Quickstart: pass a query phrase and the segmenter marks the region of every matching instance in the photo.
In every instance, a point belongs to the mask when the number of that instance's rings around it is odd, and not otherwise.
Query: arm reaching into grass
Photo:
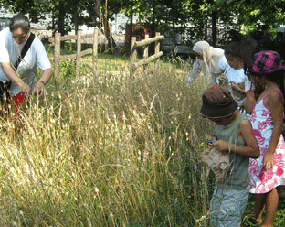
[[[41,78],[36,84],[33,91],[33,95],[38,96],[42,96],[44,93],[45,88],[44,85],[51,79],[52,75],[52,70],[53,69],[49,68],[45,70],[44,69],[43,74]]]
[[[10,80],[16,83],[20,90],[20,92],[22,92],[28,94],[29,94],[30,90],[30,89],[29,85],[24,82],[24,81],[19,78],[15,71],[11,66],[9,62],[2,62],[1,65],[2,68],[5,73],[6,77]]]
[[[196,59],[194,63],[193,68],[190,73],[188,80],[187,85],[188,86],[194,81],[201,71],[202,69],[203,60],[199,59]]]

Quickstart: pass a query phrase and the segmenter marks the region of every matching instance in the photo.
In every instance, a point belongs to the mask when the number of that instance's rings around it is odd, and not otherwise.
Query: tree
[[[106,37],[110,48],[114,48],[116,45],[111,35],[109,20],[114,14],[120,12],[124,3],[126,6],[128,1],[110,0],[95,0],[40,0],[2,0],[3,4],[7,7],[13,12],[16,13],[20,12],[25,13],[29,13],[30,21],[37,23],[40,18],[44,19],[47,14],[51,14],[52,18],[52,23],[50,27],[55,31],[57,31],[64,35],[73,27],[69,25],[74,25],[76,34],[80,25],[85,24],[91,26],[95,26],[100,28],[104,27],[103,33]],[[85,10],[88,12],[89,16],[83,15]]]
[[[52,11],[53,20],[52,29],[56,29],[57,30],[64,35],[67,31],[66,27],[65,18],[70,12],[69,9],[72,9],[69,7],[67,7],[68,4],[72,5],[76,5],[74,4],[70,4],[70,1],[74,1],[75,0],[69,0],[69,2],[69,3],[66,0],[36,0],[38,1],[32,0],[2,0],[2,3],[13,12],[16,13],[20,13],[29,14],[29,18],[31,22],[36,23],[41,19],[45,19],[47,14],[51,13]]]
[[[131,5],[123,10],[126,15],[130,17],[134,14],[139,16],[140,24],[145,26],[145,28],[151,28],[152,35],[150,36],[154,37],[157,30],[163,34],[167,33],[172,41],[173,45],[172,47],[172,51],[174,54],[175,42],[175,38],[177,33],[184,34],[187,29],[187,25],[189,21],[190,17],[191,7],[189,4],[190,0],[184,1],[186,0],[153,0],[147,1],[137,0],[133,0],[128,4]]]
[[[219,12],[226,12],[222,9],[232,9],[221,15],[221,20],[225,21],[229,21],[233,24],[237,25],[243,34],[248,34],[255,31],[262,30],[266,33],[274,36],[278,27],[284,23],[285,16],[284,12],[285,8],[285,0],[279,0],[263,1],[261,0],[257,1],[235,0],[216,0],[217,10]]]
[[[211,43],[215,46],[216,38],[216,24],[221,22],[228,25],[231,28],[235,28],[245,34],[262,29],[266,33],[272,36],[276,33],[276,29],[282,24],[284,20],[285,0],[274,0],[268,1],[258,0],[256,1],[238,0],[152,0],[148,1],[142,0],[0,0],[0,2],[11,9],[15,13],[19,12],[28,13],[32,22],[36,22],[40,19],[51,13],[53,18],[51,28],[52,28],[64,34],[74,25],[76,31],[81,24],[99,27],[108,40],[109,48],[115,48],[116,44],[112,38],[109,21],[114,15],[122,11],[129,16],[133,14],[139,15],[140,21],[151,26],[154,34],[156,30],[162,31],[174,27],[180,27],[181,30],[185,31],[193,38],[199,39],[203,38],[208,40],[209,35],[208,28],[212,28],[212,39]],[[89,16],[84,15],[84,11],[88,12]],[[195,26],[189,28],[190,24]]]
[[[185,26],[189,19],[189,11],[186,9],[189,7],[188,3],[189,1],[174,0],[170,1],[158,0],[145,1],[141,0],[134,0],[130,2],[130,7],[124,8],[124,13],[129,16],[133,13],[139,16],[140,21],[145,24],[151,25],[154,34],[157,29],[164,29],[170,25],[168,24],[173,24],[178,25],[181,27]]]

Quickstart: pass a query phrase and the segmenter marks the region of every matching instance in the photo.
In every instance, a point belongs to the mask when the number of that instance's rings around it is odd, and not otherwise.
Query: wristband
[[[41,80],[37,82],[42,82],[45,86],[45,82]]]

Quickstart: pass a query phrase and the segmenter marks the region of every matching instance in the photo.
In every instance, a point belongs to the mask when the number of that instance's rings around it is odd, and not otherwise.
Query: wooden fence
[[[49,38],[48,42],[54,43],[55,47],[54,52],[54,75],[56,80],[58,80],[60,75],[59,64],[60,60],[76,59],[76,75],[78,78],[80,71],[80,58],[85,55],[92,53],[92,58],[93,64],[92,71],[94,75],[97,69],[98,57],[99,30],[95,30],[94,34],[90,34],[82,36],[80,30],[77,35],[66,35],[61,37],[61,33],[56,33],[54,38]],[[160,49],[160,42],[164,37],[157,32],[155,37],[150,39],[147,34],[144,40],[140,41],[136,41],[136,37],[132,37],[131,49],[130,66],[130,73],[131,73],[141,66],[145,66],[154,60],[157,61],[157,59],[163,55],[163,53]],[[77,53],[68,55],[60,55],[60,42],[67,40],[77,40]],[[89,48],[81,52],[81,44],[82,38],[86,39],[87,38],[93,38],[93,48]],[[139,48],[143,46],[144,50],[143,58],[140,62],[136,62],[137,56],[137,48]],[[155,41],[155,50],[153,55],[149,57],[148,46]]]
[[[156,60],[163,55],[163,51],[160,51],[160,39],[161,41],[164,37],[157,32],[154,38],[150,38],[148,37],[150,36],[146,35],[144,40],[140,41],[136,41],[136,37],[132,37],[131,46],[130,68],[130,73],[134,72],[138,67],[143,66],[144,66],[150,63],[151,61]],[[137,62],[136,63],[137,55],[137,48],[139,48],[142,47],[144,48],[143,59]],[[155,41],[155,50],[153,55],[149,57],[148,54],[148,46]]]
[[[56,80],[60,79],[59,78],[59,61],[62,60],[72,59],[76,59],[76,75],[78,78],[80,71],[80,57],[92,53],[93,57],[92,59],[93,61],[93,66],[92,70],[94,74],[95,73],[97,68],[98,58],[98,48],[99,32],[96,28],[95,33],[82,36],[80,31],[78,31],[78,35],[66,35],[61,37],[61,33],[56,33],[54,38],[49,38],[48,42],[54,43],[55,47],[54,52],[54,75]],[[61,56],[60,53],[60,43],[61,41],[65,41],[67,40],[77,40],[77,53],[75,54],[65,55]],[[93,38],[93,48],[89,48],[81,52],[81,48],[82,38]]]

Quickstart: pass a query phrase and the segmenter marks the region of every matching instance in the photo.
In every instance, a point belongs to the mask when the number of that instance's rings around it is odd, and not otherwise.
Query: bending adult
[[[204,41],[199,41],[195,43],[193,50],[195,52],[196,58],[193,68],[190,73],[190,75],[188,79],[188,85],[193,82],[200,73],[202,71],[208,78],[208,72],[211,76],[211,82],[212,86],[215,83],[218,76],[221,75],[222,71],[219,67],[218,64],[220,60],[220,59],[224,57],[224,50],[220,48],[214,48],[210,46],[208,42]]]
[[[4,29],[0,32],[0,61],[1,65],[0,70],[0,81],[10,81],[12,82],[9,92],[15,103],[16,109],[22,105],[22,104],[30,94],[37,96],[43,96],[45,89],[45,84],[52,78],[52,71],[50,62],[48,58],[46,50],[39,38],[36,35],[22,60],[21,58],[21,54],[26,44],[29,37],[32,36],[29,20],[24,14],[18,14],[11,19],[8,27]],[[39,67],[43,72],[41,77],[37,82],[37,67]],[[8,97],[7,102],[11,102]]]

